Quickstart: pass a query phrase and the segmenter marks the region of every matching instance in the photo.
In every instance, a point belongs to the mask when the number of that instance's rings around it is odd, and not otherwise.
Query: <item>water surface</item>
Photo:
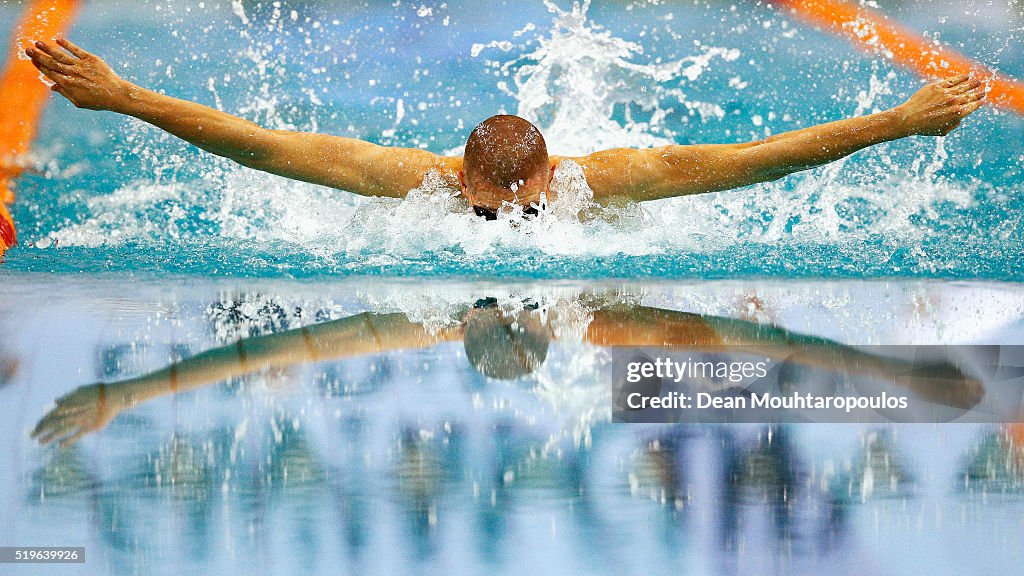
[[[7,275],[7,295],[0,305],[0,328],[8,335],[1,349],[0,434],[8,459],[0,471],[3,544],[86,546],[88,564],[60,566],[60,573],[164,574],[235,573],[493,573],[816,574],[1006,573],[1020,562],[1021,481],[1019,457],[1000,426],[961,424],[884,426],[812,425],[669,426],[612,424],[608,349],[581,341],[577,329],[602,309],[649,310],[754,323],[854,345],[880,343],[1024,343],[1024,291],[1005,284],[916,282],[518,283],[508,282],[252,281],[175,278],[126,284],[120,274],[81,279],[41,274]],[[57,399],[100,380],[110,387],[176,364],[177,393],[168,388],[67,448],[39,447],[28,434]],[[488,298],[505,311],[527,310],[520,327],[543,313],[553,329],[544,360],[513,381],[487,377],[460,338],[443,339],[468,311],[491,310]],[[188,364],[206,354],[208,364],[228,371],[191,391]],[[272,349],[288,361],[269,370],[251,366]],[[211,362],[208,350],[233,352]],[[13,566],[15,574],[39,572]]]

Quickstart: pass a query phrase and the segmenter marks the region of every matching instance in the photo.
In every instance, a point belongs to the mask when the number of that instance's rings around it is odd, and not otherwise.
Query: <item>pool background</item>
[[[503,223],[482,223],[443,202],[370,200],[240,169],[129,119],[79,110],[57,99],[46,113],[37,149],[40,174],[23,177],[15,213],[23,245],[6,256],[5,271],[95,271],[309,277],[326,275],[711,278],[720,277],[927,277],[1020,280],[1024,120],[987,107],[946,139],[913,138],[859,153],[845,162],[740,191],[613,208],[594,221],[544,219],[524,231]],[[518,112],[539,121],[553,153],[577,153],[610,146],[742,141],[894,105],[920,84],[912,75],[759,3],[597,2],[585,11],[541,3],[453,3],[236,3],[188,2],[88,3],[71,35],[139,84],[236,113],[271,127],[315,130],[442,152],[456,151],[476,122],[496,112]],[[1011,75],[1024,76],[1020,3],[882,3],[883,12]],[[0,5],[0,34],[12,27],[19,4]]]

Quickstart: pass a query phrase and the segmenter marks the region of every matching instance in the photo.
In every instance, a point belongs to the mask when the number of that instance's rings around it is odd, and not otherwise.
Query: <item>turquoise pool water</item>
[[[484,222],[427,195],[409,203],[362,199],[237,168],[138,123],[107,113],[84,112],[56,100],[45,116],[37,150],[37,174],[22,179],[15,212],[23,245],[6,256],[7,271],[95,272],[106,271],[271,277],[406,276],[512,276],[533,278],[909,277],[1020,279],[1024,122],[1016,115],[985,109],[945,140],[918,138],[880,146],[838,164],[745,190],[615,208],[580,218],[546,219],[524,229]],[[456,153],[475,123],[499,111],[516,112],[538,121],[553,153],[579,153],[601,148],[665,143],[738,142],[898,104],[918,83],[909,73],[805,26],[781,11],[757,4],[596,3],[585,10],[539,3],[453,3],[294,4],[142,3],[127,11],[99,1],[85,8],[73,33],[86,46],[107,57],[123,75],[149,87],[222,108],[273,127],[307,129]],[[908,3],[885,8],[897,18],[1013,75],[1024,76],[1019,13],[1007,6]],[[7,4],[0,20],[10,26],[18,7]]]

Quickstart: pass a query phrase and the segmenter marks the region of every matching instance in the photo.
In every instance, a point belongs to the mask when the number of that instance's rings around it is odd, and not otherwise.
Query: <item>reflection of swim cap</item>
[[[517,378],[531,373],[543,363],[546,357],[549,341],[549,334],[546,326],[542,324],[537,314],[533,313],[537,306],[529,307],[507,316],[498,307],[494,298],[478,301],[470,313],[465,326],[464,345],[467,358],[472,366],[483,375],[491,378],[508,380]]]

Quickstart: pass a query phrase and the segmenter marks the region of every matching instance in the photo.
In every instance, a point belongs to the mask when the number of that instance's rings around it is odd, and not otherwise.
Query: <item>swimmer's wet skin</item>
[[[254,169],[367,196],[405,197],[409,191],[420,186],[426,173],[436,170],[453,190],[458,190],[482,217],[491,218],[514,204],[532,212],[543,208],[543,199],[552,200],[549,187],[555,167],[564,159],[579,163],[598,203],[620,196],[640,201],[726,190],[771,180],[838,160],[866,147],[911,136],[939,136],[947,134],[982,105],[986,92],[983,82],[966,74],[925,85],[904,103],[889,110],[784,133],[744,144],[674,145],[648,149],[611,149],[580,157],[549,156],[543,136],[529,121],[504,114],[489,118],[475,128],[468,139],[464,157],[441,156],[419,149],[380,146],[356,139],[319,134],[272,130],[205,106],[149,91],[118,77],[104,61],[60,37],[53,43],[38,41],[25,52],[35,66],[54,84],[51,88],[80,108],[118,112],[143,120],[205,150]]]

